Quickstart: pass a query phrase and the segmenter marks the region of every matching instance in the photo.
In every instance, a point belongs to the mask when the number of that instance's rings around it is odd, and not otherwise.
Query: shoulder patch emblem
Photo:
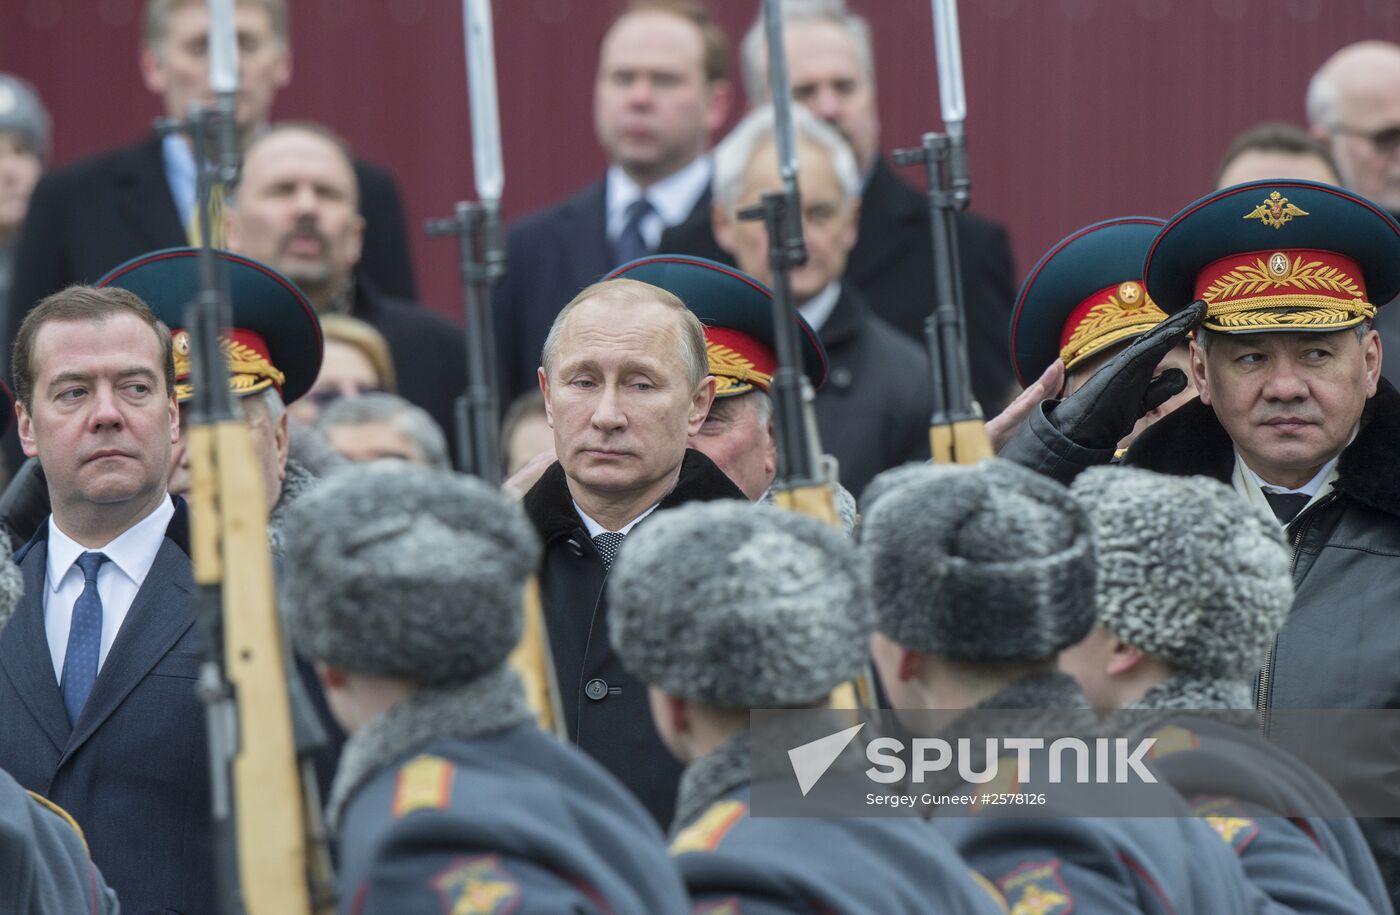
[[[730,897],[725,899],[711,902],[699,903],[692,908],[692,915],[742,915],[738,897]]]
[[[1055,860],[1024,863],[997,881],[997,885],[1004,895],[1010,915],[1067,915],[1075,909],[1073,896],[1060,874],[1060,862]]]
[[[713,805],[691,825],[680,831],[670,845],[670,854],[675,855],[693,852],[713,852],[733,826],[747,814],[748,806],[740,801],[723,801]]]
[[[502,865],[499,856],[493,855],[458,858],[432,880],[432,885],[442,899],[444,915],[506,915],[519,907],[523,894],[522,886],[509,876]]]
[[[417,810],[424,809],[442,809],[449,806],[454,770],[453,764],[439,756],[421,755],[406,763],[398,772],[392,810],[394,819],[400,819]]]
[[[1229,798],[1193,798],[1192,805],[1194,812],[1203,818],[1226,844],[1230,845],[1237,855],[1243,854],[1245,850],[1258,835],[1260,830],[1257,820]]]
[[[1159,759],[1174,753],[1195,750],[1199,745],[1199,739],[1192,731],[1177,725],[1168,725],[1149,735],[1156,741],[1146,755],[1147,759],[1152,760]]]

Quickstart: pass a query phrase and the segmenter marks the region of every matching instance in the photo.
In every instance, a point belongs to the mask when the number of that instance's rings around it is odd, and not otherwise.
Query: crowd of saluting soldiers
[[[1387,305],[1400,283],[1400,47],[1373,40],[1341,49],[1314,75],[1305,100],[1309,129],[1263,124],[1229,148],[1215,189],[1168,218],[1129,214],[1070,231],[1014,286],[1006,231],[977,215],[957,216],[967,364],[996,457],[967,467],[931,464],[924,321],[935,298],[929,210],[881,153],[869,24],[837,0],[783,2],[807,262],[789,273],[801,370],[812,386],[821,451],[836,458],[838,526],[778,506],[773,378],[779,370],[767,230],[736,215],[783,185],[760,23],[738,47],[749,110],[725,138],[713,135],[735,104],[726,37],[695,0],[637,2],[611,22],[598,52],[594,108],[608,171],[573,197],[511,225],[494,308],[504,486],[454,472],[462,457],[454,408],[468,357],[458,325],[417,302],[395,181],[319,123],[269,123],[273,99],[290,78],[286,0],[239,0],[241,173],[209,196],[214,219],[201,228],[194,153],[182,134],[166,133],[45,174],[51,123],[31,85],[0,74],[0,294],[13,403],[0,528],[0,913],[231,912],[216,869],[208,722],[195,688],[205,650],[196,617],[190,493],[200,468],[190,434],[197,371],[184,307],[201,291],[200,245],[216,249],[232,310],[220,346],[257,466],[294,678],[326,732],[313,765],[335,858],[335,906],[343,913],[1310,913],[1389,913],[1400,900],[1400,826],[1390,817],[1301,815],[1296,798],[1336,800],[1333,787],[1262,735],[1256,721],[1292,709],[1394,709],[1400,702],[1400,399],[1381,357]],[[1068,713],[1155,714],[1168,816],[1051,815],[759,816],[753,796],[794,776],[751,738],[751,709],[818,709],[873,669],[877,702],[917,732],[920,710],[1016,710],[1050,730]],[[207,98],[208,11],[203,0],[146,0],[141,72],[172,118]],[[528,671],[515,661],[536,599],[553,710],[544,719]],[[1400,754],[1368,761],[1377,785],[1400,777]],[[1246,713],[1202,722],[1192,709]]]

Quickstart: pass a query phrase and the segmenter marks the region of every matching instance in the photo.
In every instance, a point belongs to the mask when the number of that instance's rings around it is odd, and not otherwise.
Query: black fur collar
[[[550,466],[524,497],[522,504],[529,519],[545,542],[556,536],[573,533],[583,525],[575,509],[562,466],[557,462]],[[744,499],[744,494],[707,456],[693,449],[686,449],[676,486],[659,502],[659,509],[665,509],[687,502],[733,498]]]
[[[1339,491],[1362,504],[1400,519],[1400,392],[1382,377],[1377,391],[1364,408],[1357,437],[1343,452],[1337,466]],[[1195,399],[1146,430],[1129,449],[1124,463],[1150,470],[1178,475],[1207,475],[1230,484],[1234,466],[1233,445],[1212,409]]]

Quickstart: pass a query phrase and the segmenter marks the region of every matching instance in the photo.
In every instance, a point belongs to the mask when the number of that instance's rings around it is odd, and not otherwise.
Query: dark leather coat
[[[1400,626],[1396,626],[1400,605],[1400,393],[1384,379],[1365,407],[1358,434],[1336,464],[1339,478],[1332,494],[1308,506],[1288,525],[1288,537],[1294,551],[1293,574],[1297,594],[1290,616],[1277,636],[1260,679],[1260,710],[1337,708],[1400,709]],[[1187,404],[1143,433],[1126,454],[1126,463],[1166,473],[1207,475],[1229,483],[1234,466],[1233,445],[1212,410],[1198,400]],[[1394,904],[1400,905],[1400,821],[1371,819],[1361,822]],[[1394,784],[1400,777],[1400,739],[1392,739],[1386,747],[1376,746],[1369,776]]]

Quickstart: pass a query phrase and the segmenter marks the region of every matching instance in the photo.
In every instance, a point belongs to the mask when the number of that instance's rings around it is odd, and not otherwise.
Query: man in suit
[[[594,96],[595,131],[610,164],[606,174],[566,201],[523,219],[511,229],[507,241],[508,272],[495,297],[500,374],[505,402],[534,387],[540,351],[548,329],[563,305],[610,269],[654,251],[664,228],[707,213],[710,163],[704,154],[730,107],[726,40],[703,7],[690,0],[652,0],[631,6],[609,27],[600,49]]]
[[[824,449],[839,461],[839,482],[853,493],[861,492],[868,481],[884,469],[928,456],[928,424],[932,411],[929,362],[923,349],[875,314],[861,293],[843,279],[848,257],[857,239],[860,179],[852,151],[835,130],[799,107],[793,110],[807,262],[789,273],[795,306],[825,348],[829,363],[826,385],[815,396],[815,411]],[[763,193],[782,189],[774,141],[772,108],[753,111],[716,149],[712,218],[718,240],[744,272],[771,286],[767,231],[761,222],[737,219],[737,212],[759,203]]]
[[[10,316],[4,339],[11,342],[24,315],[43,297],[73,283],[91,283],[121,263],[152,250],[191,243],[195,208],[195,166],[190,147],[184,137],[150,135],[140,142],[71,165],[46,175],[35,189],[28,218],[18,244]],[[193,105],[211,101],[208,85],[208,12],[203,0],[147,0],[140,63],[145,86],[162,100],[166,116],[185,117]],[[240,44],[240,88],[236,118],[245,147],[266,124],[278,92],[292,77],[286,0],[238,0],[234,16]],[[392,294],[413,297],[414,289],[400,199],[391,175],[366,163],[356,163],[362,211],[368,226],[362,272]]]
[[[924,339],[924,321],[935,303],[930,225],[924,195],[902,180],[880,154],[879,124],[869,23],[846,10],[843,0],[784,0],[785,46],[793,98],[840,131],[854,151],[862,177],[861,203],[856,244],[848,258],[844,280],[868,299],[875,313],[921,344]],[[1013,264],[1008,240],[1003,227],[968,213],[958,218],[958,236],[972,386],[987,416],[994,415],[1006,405],[1014,388],[1009,368],[1006,332],[1014,291]],[[758,106],[770,101],[762,23],[752,26],[740,47],[744,81],[750,104]],[[659,250],[726,259],[704,215],[664,234]]]
[[[450,447],[456,447],[454,400],[465,384],[465,345],[463,333],[453,321],[429,309],[384,294],[354,270],[361,259],[367,222],[356,210],[358,190],[351,157],[343,141],[321,126],[305,122],[274,125],[259,135],[246,149],[240,181],[227,201],[227,242],[232,250],[276,268],[294,282],[319,314],[346,313],[375,327],[388,343],[401,396],[426,410],[449,435]]]
[[[651,720],[644,685],[622,666],[607,642],[608,610],[604,589],[612,559],[624,538],[645,537],[650,516],[684,502],[745,498],[742,491],[702,453],[687,448],[687,439],[701,428],[713,400],[716,380],[708,372],[705,338],[699,321],[673,293],[635,280],[614,279],[588,287],[561,311],[547,339],[538,376],[558,457],[524,496],[522,506],[543,543],[540,592],[569,738],[594,757],[636,795],[661,825],[670,822],[681,767],[667,755]]]
[[[95,861],[130,912],[215,910],[204,711],[194,692],[199,660],[191,603],[192,577],[185,506],[167,494],[166,476],[178,431],[171,336],[141,300],[126,290],[74,287],[44,299],[21,325],[15,349],[18,431],[26,455],[39,457],[44,466],[52,512],[38,533],[15,556],[24,578],[24,596],[0,636],[0,765],[25,787],[50,798],[72,813],[86,834]]]

